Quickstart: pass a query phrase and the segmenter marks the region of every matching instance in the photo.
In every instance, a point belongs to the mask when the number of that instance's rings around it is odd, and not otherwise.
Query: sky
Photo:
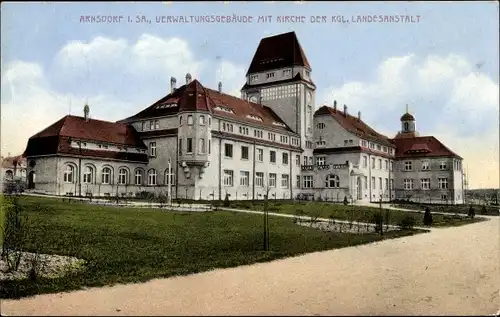
[[[361,111],[363,120],[379,132],[391,137],[395,136],[401,125],[399,120],[407,105],[415,117],[419,135],[433,135],[464,159],[471,188],[499,188],[499,5],[495,2],[462,2],[450,3],[428,2],[270,2],[226,2],[84,3],[1,3],[1,150],[3,156],[23,153],[29,137],[68,114],[83,115],[83,105],[88,101],[91,118],[114,121],[133,115],[167,94],[170,89],[170,77],[176,77],[178,85],[182,85],[188,72],[205,86],[216,89],[218,81],[222,81],[224,91],[239,96],[239,90],[245,81],[245,74],[261,38],[295,30],[312,68],[311,76],[316,85],[316,109],[325,104],[332,105],[334,100],[347,105],[350,113]],[[198,16],[202,15],[252,17],[251,23],[246,19],[234,22],[162,23],[161,16]],[[355,22],[358,16],[385,16],[404,15],[412,18],[409,22]],[[86,22],[81,16],[124,16],[109,23]],[[304,21],[278,22],[278,16],[304,16]],[[315,23],[310,18],[326,15],[326,23]],[[331,16],[342,16],[347,23],[333,22]],[[270,22],[259,21],[258,16],[271,16]],[[136,23],[138,16],[146,19]]]

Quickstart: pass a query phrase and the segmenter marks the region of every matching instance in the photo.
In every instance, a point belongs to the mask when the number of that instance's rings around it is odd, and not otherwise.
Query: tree
[[[13,197],[8,201],[6,201],[2,207],[5,213],[5,219],[2,228],[3,233],[2,250],[1,257],[6,261],[9,270],[17,270],[20,264],[23,254],[23,246],[28,238],[28,230],[27,219],[23,205],[19,204],[17,197]]]
[[[433,221],[432,215],[429,207],[427,207],[426,206],[423,220],[423,224],[426,226],[428,226],[432,225]]]
[[[347,196],[344,196],[343,204],[346,205],[348,205],[349,204]]]

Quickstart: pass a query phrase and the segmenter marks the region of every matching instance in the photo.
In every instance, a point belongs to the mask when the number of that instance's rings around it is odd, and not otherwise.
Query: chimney
[[[218,86],[218,92],[221,93],[222,93],[222,83],[223,82],[219,81]]]
[[[358,111],[358,120],[361,120],[361,111]]]
[[[87,123],[89,120],[89,112],[90,110],[88,105],[86,104],[85,103],[84,110],[84,118]]]
[[[344,116],[347,116],[347,107],[344,103]]]
[[[334,100],[334,109],[336,112],[337,108],[337,102],[338,101]]]
[[[190,83],[192,79],[191,75],[192,74],[188,73],[186,75],[186,85]]]
[[[171,82],[171,93],[173,93],[176,89],[176,79],[175,77],[171,77],[170,84]]]

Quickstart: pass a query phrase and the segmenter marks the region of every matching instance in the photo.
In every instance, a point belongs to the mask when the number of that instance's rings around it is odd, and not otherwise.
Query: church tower
[[[418,132],[416,130],[416,121],[414,115],[410,114],[408,110],[408,105],[406,105],[406,111],[402,116],[400,119],[401,123],[401,129],[396,136],[396,138],[411,138],[419,136]]]
[[[246,75],[246,84],[241,88],[242,98],[269,107],[296,133],[300,134],[302,146],[305,150],[307,143],[312,150],[313,128],[313,117],[315,105],[315,92],[316,88],[311,78],[311,67],[297,38],[295,32],[290,32],[261,39]]]

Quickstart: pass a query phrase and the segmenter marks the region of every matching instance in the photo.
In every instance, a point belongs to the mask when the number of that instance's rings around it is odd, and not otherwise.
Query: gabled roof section
[[[318,116],[329,115],[333,117],[344,129],[364,139],[369,140],[393,147],[394,145],[391,143],[389,138],[377,132],[357,117],[346,114],[342,111],[326,106],[322,106],[315,112],[314,116]]]
[[[252,125],[258,125],[268,128],[278,130],[283,130],[289,132],[293,132],[273,110],[266,106],[241,99],[234,96],[222,93],[211,89],[205,88],[210,98],[214,105],[212,109],[212,113],[217,116],[245,122]],[[256,120],[257,117],[261,120]]]
[[[310,65],[300,44],[295,33],[296,32],[289,32],[265,38],[263,38],[260,42],[247,72],[247,74],[267,71],[274,69],[296,66],[302,66],[311,69]]]
[[[443,144],[433,136],[421,136],[423,137],[407,138],[402,138],[392,139],[392,141],[396,146],[396,158],[428,157],[451,157],[462,158],[452,151]]]

